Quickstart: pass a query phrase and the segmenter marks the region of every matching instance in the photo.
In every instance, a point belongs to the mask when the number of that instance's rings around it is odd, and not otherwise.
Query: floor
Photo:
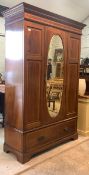
[[[89,175],[89,140],[87,141],[77,145],[72,148],[68,149],[70,150],[65,150],[65,151],[61,153],[57,153],[57,154],[49,158],[37,165],[31,167],[24,171],[20,173],[16,173],[19,175]]]
[[[8,154],[3,152],[4,134],[3,130],[0,126],[0,175],[2,174],[7,175],[68,175],[89,175],[89,137],[85,137],[79,136],[78,140],[68,142],[48,151],[33,158],[28,162],[24,164],[25,165],[19,163],[14,155],[10,153]],[[79,151],[80,149],[80,153]]]

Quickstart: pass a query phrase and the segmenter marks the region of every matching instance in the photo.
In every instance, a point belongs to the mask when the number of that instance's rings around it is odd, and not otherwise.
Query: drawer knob
[[[45,137],[44,136],[40,136],[37,140],[40,142],[44,141],[45,139]]]
[[[70,132],[70,128],[66,127],[65,126],[64,131]]]

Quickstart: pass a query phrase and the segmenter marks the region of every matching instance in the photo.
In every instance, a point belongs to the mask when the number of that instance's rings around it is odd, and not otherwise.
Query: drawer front
[[[71,135],[75,133],[76,133],[76,119],[73,119],[73,120],[65,122],[55,125],[41,129],[30,133],[27,133],[25,139],[25,144],[26,142],[25,147],[26,145],[25,150],[30,150],[28,149],[33,150],[38,148],[42,148],[41,147],[61,139]]]

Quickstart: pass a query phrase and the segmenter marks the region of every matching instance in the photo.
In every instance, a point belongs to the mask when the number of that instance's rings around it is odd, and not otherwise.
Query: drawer
[[[26,134],[26,139],[25,137],[26,141],[25,148],[27,151],[28,149],[33,150],[35,148],[39,148],[46,145],[61,139],[71,135],[75,133],[76,133],[76,119],[73,119],[73,120],[65,122],[59,124],[53,125],[52,126],[37,130],[38,131],[31,132]]]

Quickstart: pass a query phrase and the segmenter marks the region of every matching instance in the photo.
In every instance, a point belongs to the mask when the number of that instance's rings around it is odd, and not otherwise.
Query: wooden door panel
[[[77,94],[78,86],[77,88],[78,84],[78,78],[77,80],[78,74],[78,64],[69,64],[68,71],[67,87],[67,99],[66,97],[67,101],[66,99],[67,111],[67,115],[72,114],[76,114],[77,110]]]
[[[39,23],[29,21],[25,21],[25,39],[24,37],[25,43],[25,75],[26,79],[24,79],[25,83],[25,89],[26,97],[24,97],[25,99],[25,107],[26,105],[25,112],[25,129],[29,129],[38,127],[40,125],[41,107],[43,105],[41,105],[43,89],[42,85],[43,83],[43,72],[44,54],[44,26],[39,24]]]
[[[78,85],[79,69],[79,65],[80,49],[80,36],[75,34],[69,34],[68,39],[68,53],[67,68],[67,79],[66,83],[67,87],[66,92],[66,109],[67,117],[73,117],[77,115],[77,111],[78,97]]]
[[[26,42],[25,49],[26,59],[41,60],[43,55],[44,43],[44,26],[41,25],[36,23],[29,22],[25,22],[25,44]]]
[[[27,128],[31,128],[36,127],[40,125],[40,104],[41,82],[41,65],[40,61],[27,61],[27,79],[26,90],[25,94],[26,92],[26,98],[25,96],[26,100],[25,119],[25,127]]]
[[[71,34],[70,34],[68,46],[68,61],[74,63],[72,62],[77,62],[78,63],[80,56],[80,36],[79,35]]]

